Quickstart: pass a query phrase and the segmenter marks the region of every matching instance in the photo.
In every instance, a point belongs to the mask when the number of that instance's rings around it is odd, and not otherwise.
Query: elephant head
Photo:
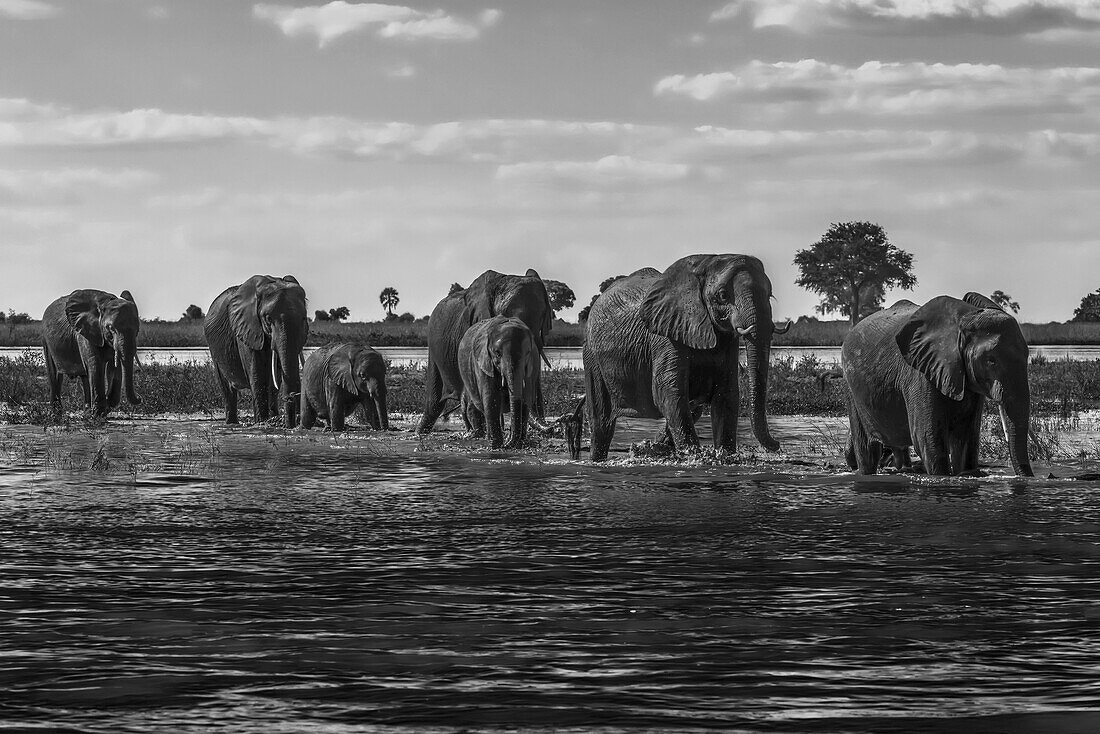
[[[485,331],[485,338],[479,340],[474,346],[474,359],[479,369],[493,380],[498,373],[509,396],[511,417],[511,432],[508,447],[518,447],[525,440],[527,425],[531,411],[536,402],[536,376],[539,370],[538,348],[532,332],[520,319],[496,317]]]
[[[228,311],[231,327],[237,339],[251,350],[259,352],[270,344],[272,359],[272,375],[285,407],[286,425],[290,427],[296,425],[298,405],[297,395],[300,391],[300,359],[309,331],[305,292],[295,277],[288,275],[281,278],[257,275],[242,283],[231,298]]]
[[[717,347],[720,334],[745,337],[750,400],[749,411],[753,432],[759,443],[768,451],[777,451],[780,444],[771,436],[766,417],[766,398],[772,333],[774,329],[770,302],[772,287],[760,260],[752,256],[725,254],[721,255],[693,255],[678,260],[656,279],[641,303],[640,315],[649,330],[694,349],[707,350]],[[736,357],[731,369],[736,370]]]
[[[330,356],[325,367],[327,377],[336,385],[351,394],[371,398],[378,416],[379,424],[372,427],[388,430],[387,390],[385,379],[386,366],[383,357],[373,350],[361,348],[335,350]]]
[[[133,369],[136,358],[136,343],[140,325],[138,310],[130,291],[122,291],[122,297],[96,290],[76,290],[65,300],[65,313],[71,327],[97,349],[109,347],[113,350],[112,361],[106,365],[108,387],[107,402],[108,408],[115,408],[121,403],[121,391],[124,387],[128,401],[133,405],[141,405],[141,399],[133,387]]]
[[[533,334],[539,355],[545,359],[544,350],[548,333],[552,327],[553,313],[545,286],[539,274],[533,269],[528,269],[523,276],[506,275],[490,270],[477,277],[463,293],[468,311],[469,325],[498,315],[517,318],[524,322]]]
[[[1030,396],[1027,372],[1029,350],[1017,321],[986,297],[976,293],[968,293],[962,301],[945,295],[934,298],[918,309],[898,332],[896,340],[904,361],[924,375],[940,393],[953,400],[962,401],[969,392],[994,400],[998,405],[1014,471],[1018,475],[1033,476],[1027,445],[1030,410]]]

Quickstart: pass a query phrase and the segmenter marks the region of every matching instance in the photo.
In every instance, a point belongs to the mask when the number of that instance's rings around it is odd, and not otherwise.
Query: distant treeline
[[[376,322],[311,322],[308,346],[317,346],[334,341],[355,341],[377,346],[397,346],[420,347],[427,345],[428,325],[426,321],[405,322],[392,320]],[[1021,329],[1030,345],[1100,345],[1100,322],[1053,322],[1046,324],[1021,323]],[[175,322],[152,321],[143,323],[139,335],[139,347],[206,347],[201,319]],[[850,327],[847,321],[821,321],[803,318],[793,324],[787,334],[777,334],[772,342],[777,346],[839,346]],[[28,323],[0,324],[0,346],[38,346],[41,342],[40,322],[34,321]],[[584,325],[556,320],[548,338],[548,346],[581,346],[584,338]]]

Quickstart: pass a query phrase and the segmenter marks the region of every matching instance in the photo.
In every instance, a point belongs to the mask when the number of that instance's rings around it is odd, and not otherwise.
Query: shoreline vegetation
[[[318,346],[335,341],[355,341],[378,347],[427,347],[427,320],[410,321],[395,321],[375,322],[311,322],[307,346]],[[1025,340],[1032,346],[1057,345],[1100,345],[1100,322],[1052,322],[1045,324],[1020,323]],[[142,323],[138,339],[138,347],[206,347],[202,319],[172,322],[160,321],[146,321]],[[777,347],[794,346],[818,347],[839,346],[850,327],[847,321],[822,321],[802,316],[786,334],[776,334],[772,344]],[[0,323],[0,347],[38,347],[41,343],[41,322],[33,321],[19,324]],[[547,336],[547,347],[580,347],[584,338],[584,325],[555,319],[553,328]]]
[[[135,388],[143,401],[140,406],[131,406],[126,401],[112,414],[138,416],[163,415],[223,415],[224,404],[210,364],[188,360],[145,363],[134,373]],[[770,415],[847,416],[847,388],[836,363],[805,354],[797,359],[789,355],[773,360],[768,377],[768,411]],[[1084,411],[1100,410],[1100,360],[1054,360],[1034,356],[1028,368],[1033,416],[1053,416],[1067,419]],[[49,405],[44,359],[40,348],[30,346],[17,356],[0,358],[0,421],[10,423],[57,424]],[[421,413],[425,378],[424,365],[390,366],[387,375],[389,411],[393,414]],[[547,417],[572,412],[584,391],[583,369],[559,368],[542,372]],[[63,384],[63,405],[70,414],[83,402],[78,381],[66,378]],[[251,399],[247,391],[242,396],[242,409],[250,415]],[[745,369],[740,373],[742,395],[748,395]],[[991,402],[986,409],[988,414],[996,416],[996,408]],[[742,416],[748,403],[742,400]]]

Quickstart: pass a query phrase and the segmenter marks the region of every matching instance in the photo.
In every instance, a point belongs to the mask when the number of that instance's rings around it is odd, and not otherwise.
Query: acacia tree
[[[912,271],[913,256],[889,243],[886,233],[880,225],[869,222],[833,223],[822,237],[808,249],[797,251],[794,262],[802,272],[795,284],[822,295],[822,302],[815,308],[819,312],[838,311],[849,319],[853,325],[868,313],[881,307],[887,289],[894,288],[911,289],[917,284]]]
[[[1006,311],[1012,311],[1014,314],[1019,312],[1020,304],[1013,300],[1010,295],[999,289],[990,294],[990,299],[996,304]]]
[[[328,311],[330,318],[330,320],[338,322],[345,320],[350,316],[350,310],[345,306],[339,306]]]
[[[394,311],[400,302],[398,291],[392,287],[386,287],[381,292],[379,298],[381,304],[387,313],[386,319],[391,321],[394,317]]]
[[[1075,311],[1071,321],[1076,322],[1095,322],[1100,321],[1100,288],[1096,291],[1087,295],[1082,298],[1080,306]]]
[[[550,302],[550,306],[553,311],[558,311],[564,308],[568,308],[573,306],[575,302],[575,295],[571,288],[561,281],[543,279],[543,280]]]

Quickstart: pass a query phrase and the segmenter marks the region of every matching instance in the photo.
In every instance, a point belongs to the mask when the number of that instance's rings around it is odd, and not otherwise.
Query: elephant
[[[545,341],[552,326],[553,313],[544,283],[535,270],[529,268],[524,276],[503,274],[489,269],[477,277],[470,286],[447,296],[438,303],[431,314],[428,327],[428,358],[426,377],[424,413],[416,431],[421,434],[430,432],[449,401],[454,406],[461,398],[463,385],[458,363],[458,344],[467,330],[477,322],[499,315],[518,318],[525,323],[532,333],[539,356],[548,363],[544,354]],[[534,378],[536,416],[543,418],[540,370]]]
[[[905,299],[860,321],[843,340],[840,362],[851,394],[849,414],[851,431],[847,460],[850,467],[862,474],[875,474],[885,446],[896,456],[908,457],[908,446],[913,446],[929,475],[955,475],[977,471],[981,421],[986,398],[997,402],[1015,474],[1033,477],[1027,446],[1030,410],[1030,396],[1027,371],[1029,350],[1016,320],[987,297],[970,291],[961,300],[943,294],[920,306]]]
[[[366,345],[344,342],[336,342],[320,347],[307,358],[302,368],[302,380],[300,424],[303,429],[313,428],[318,417],[327,419],[333,432],[343,431],[346,415],[357,406],[361,406],[365,419],[374,430],[389,430],[387,405],[386,362],[378,352]]]
[[[464,419],[476,438],[484,436],[487,429],[492,448],[519,448],[525,440],[528,421],[534,419],[535,389],[540,367],[538,349],[534,335],[523,321],[515,317],[496,316],[476,323],[466,331],[458,345],[458,365],[463,388],[462,403]],[[503,412],[511,411],[511,433],[506,445],[503,439]]]
[[[695,254],[677,260],[664,273],[646,267],[610,285],[591,306],[582,356],[591,431],[591,459],[596,462],[606,458],[619,416],[666,418],[664,437],[678,450],[697,450],[700,441],[693,425],[705,404],[710,405],[714,447],[735,451],[739,408],[738,359],[739,338],[744,337],[746,345],[751,424],[756,440],[768,451],[777,451],[780,444],[771,436],[765,409],[772,332],[771,285],[759,258],[737,254]]]
[[[229,287],[214,299],[204,321],[204,329],[216,377],[226,403],[226,424],[238,424],[238,392],[246,388],[252,391],[256,421],[263,422],[279,415],[279,402],[283,402],[286,426],[292,428],[296,425],[299,404],[300,380],[299,366],[309,329],[307,315],[305,290],[291,274],[280,278],[264,275],[254,275],[242,284]]]
[[[125,289],[119,297],[100,290],[82,289],[57,299],[47,306],[43,315],[43,346],[51,401],[58,412],[61,408],[60,394],[63,376],[80,377],[85,406],[101,416],[120,405],[123,388],[130,404],[136,406],[142,402],[133,385],[133,375],[136,358],[136,343],[140,325],[138,309],[132,295]]]

